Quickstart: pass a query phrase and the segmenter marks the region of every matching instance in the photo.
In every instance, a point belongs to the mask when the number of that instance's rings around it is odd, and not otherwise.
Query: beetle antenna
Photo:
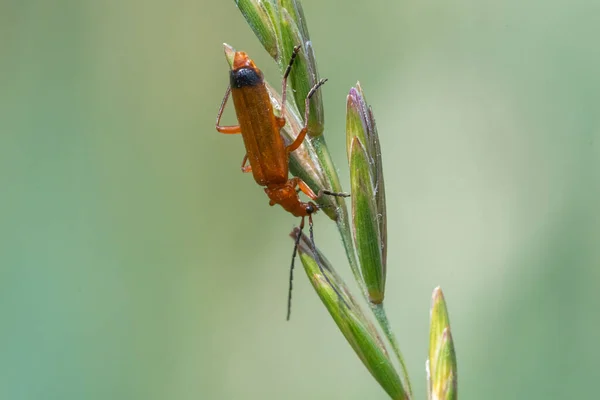
[[[337,197],[348,197],[352,196],[348,193],[342,192],[333,192],[325,189],[321,189],[318,194],[317,196],[319,197],[324,194],[327,195]]]
[[[289,285],[288,294],[287,315],[286,320],[289,321],[291,314],[292,295],[293,283],[293,275],[295,259],[297,254],[297,249],[298,249],[303,230],[304,226],[304,217],[302,217],[300,225],[298,234],[296,238],[292,256],[291,267],[290,265]]]
[[[327,195],[335,197],[342,197],[344,198],[351,197],[351,194],[343,192],[334,192],[324,189],[320,189],[317,195],[317,198],[319,198],[323,196],[323,195]],[[326,208],[337,208],[337,205],[330,205],[329,204],[322,206],[323,205],[319,205],[320,210],[321,209]]]

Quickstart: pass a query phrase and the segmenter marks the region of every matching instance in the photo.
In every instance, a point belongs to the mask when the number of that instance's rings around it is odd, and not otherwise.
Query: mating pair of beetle
[[[297,149],[303,142],[308,131],[309,103],[316,90],[325,83],[326,79],[320,80],[309,92],[305,100],[304,125],[294,141],[286,146],[280,133],[286,122],[285,114],[287,79],[301,46],[295,46],[292,56],[283,76],[282,89],[281,116],[277,117],[274,113],[270,98],[261,72],[245,52],[236,52],[230,75],[230,85],[226,92],[217,116],[216,127],[217,131],[226,134],[242,134],[246,152],[242,165],[242,171],[246,173],[251,172],[259,185],[264,186],[271,205],[279,204],[287,211],[297,217],[301,217],[300,230],[295,242],[290,273],[290,288],[288,294],[288,309],[287,320],[290,316],[292,279],[295,257],[304,225],[304,219],[308,216],[312,236],[312,214],[318,210],[318,206],[311,201],[305,202],[301,201],[298,195],[300,190],[312,200],[317,200],[322,194],[335,196],[348,197],[346,193],[337,193],[322,189],[316,194],[302,179],[295,177],[290,179],[288,175],[289,154]],[[229,126],[221,126],[220,121],[230,93],[232,96],[239,125]]]

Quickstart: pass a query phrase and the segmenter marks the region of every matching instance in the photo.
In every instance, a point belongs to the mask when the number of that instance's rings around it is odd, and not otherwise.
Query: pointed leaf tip
[[[226,60],[231,68],[233,68],[233,66],[235,55],[236,50],[233,47],[226,43],[223,43],[224,51]]]
[[[430,399],[438,400],[455,400],[457,397],[457,365],[456,356],[445,299],[441,289],[438,287],[433,291],[431,311],[429,356],[427,364],[428,368],[428,388]]]

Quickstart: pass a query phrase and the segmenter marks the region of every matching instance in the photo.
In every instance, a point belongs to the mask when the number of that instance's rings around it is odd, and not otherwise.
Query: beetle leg
[[[287,83],[287,79],[288,77],[295,59],[302,46],[298,45],[293,48],[292,55],[290,59],[289,63],[284,73],[282,82],[282,86],[281,119],[284,121],[279,121],[282,128],[285,123],[285,109],[286,105]],[[280,123],[283,122],[283,124]]]
[[[281,117],[276,117],[276,120],[278,125],[280,129],[284,127],[286,123],[286,122],[285,118]]]
[[[295,177],[295,178],[290,179],[289,183],[292,184],[294,188],[299,187],[297,188],[301,191],[311,199],[315,201],[318,197],[314,192],[304,181],[299,178]]]
[[[243,159],[241,169],[243,173],[247,173],[252,171],[252,169],[251,165],[246,165],[248,161],[248,155],[246,154]]]
[[[310,101],[311,97],[315,94],[316,90],[325,83],[328,79],[321,79],[318,83],[313,86],[306,97],[305,104],[304,126],[296,138],[293,143],[286,147],[286,152],[289,153],[295,150],[301,145],[305,138],[308,131],[308,121],[310,109]]]
[[[318,194],[315,194],[314,192],[304,181],[297,177],[290,179],[289,183],[295,188],[297,193],[302,192],[306,195],[312,200],[316,200],[323,195],[328,195],[338,197],[350,197],[350,194],[342,192],[334,192],[324,189],[319,190]]]
[[[221,133],[226,134],[237,134],[241,133],[241,129],[239,125],[229,126],[220,126],[220,121],[226,104],[228,99],[231,92],[231,88],[232,87],[228,86],[224,97],[217,115],[216,126],[216,130]]]

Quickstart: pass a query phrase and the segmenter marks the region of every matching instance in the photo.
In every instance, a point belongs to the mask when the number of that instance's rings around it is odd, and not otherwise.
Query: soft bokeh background
[[[216,134],[213,121],[227,83],[227,67],[220,44],[225,41],[250,53],[275,85],[281,78],[231,1],[1,1],[0,6],[0,399],[383,399],[387,397],[365,370],[325,312],[300,269],[297,275],[292,322],[284,322],[287,276],[292,243],[287,234],[298,221],[279,208],[270,208],[266,197],[250,176],[239,173],[243,150],[241,138]],[[479,1],[425,2],[417,0],[353,2],[303,1],[322,77],[331,78],[324,88],[327,139],[346,188],[348,179],[343,138],[345,97],[350,86],[360,80],[375,111],[381,136],[388,195],[390,240],[387,308],[408,362],[418,398],[424,398],[429,297],[435,285],[442,285],[449,303],[459,361],[459,391],[462,399],[544,399],[591,398],[597,395],[600,268],[600,72],[600,4],[596,1]],[[334,225],[322,215],[316,219],[316,241],[345,276],[350,276]]]

